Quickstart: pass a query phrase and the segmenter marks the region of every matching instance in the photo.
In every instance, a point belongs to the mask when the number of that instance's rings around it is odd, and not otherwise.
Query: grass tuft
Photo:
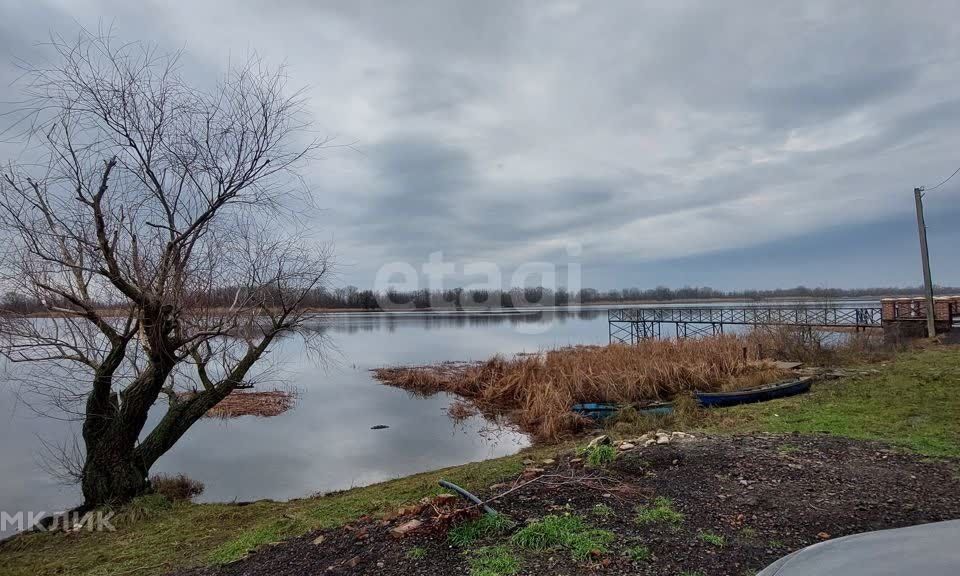
[[[595,468],[600,468],[605,467],[616,459],[617,455],[617,450],[614,446],[607,444],[600,444],[586,451],[586,462],[588,466]]]
[[[117,524],[124,525],[130,525],[145,521],[162,515],[174,507],[173,503],[168,498],[161,494],[157,493],[153,493],[138,497],[132,500],[121,509],[117,515]]]
[[[462,523],[449,530],[448,537],[449,541],[458,546],[467,546],[483,538],[507,533],[515,526],[514,522],[507,516],[503,514],[485,514],[482,516]]]
[[[652,558],[652,553],[648,547],[643,545],[638,545],[627,549],[626,554],[633,562],[649,562]]]
[[[609,506],[605,504],[600,503],[595,505],[592,509],[592,514],[601,518],[609,518],[615,514],[613,509]]]
[[[468,563],[470,567],[470,576],[511,576],[519,572],[520,564],[507,546],[496,546],[494,547],[484,547],[468,553]]]
[[[183,474],[179,474],[174,476],[161,474],[150,477],[150,485],[155,493],[162,495],[172,502],[189,501],[203,493],[205,487],[203,483],[192,479]]]
[[[635,522],[642,525],[658,523],[676,525],[681,524],[684,519],[684,515],[676,511],[673,507],[672,501],[668,498],[664,497],[656,497],[650,506],[636,508]]]
[[[427,550],[422,547],[413,547],[406,552],[406,558],[413,560],[420,560],[426,558],[427,554]]]
[[[716,547],[723,547],[725,544],[725,538],[721,535],[706,531],[702,531],[698,533],[698,539],[706,543]]]
[[[610,531],[589,528],[579,516],[562,516],[550,515],[525,527],[513,536],[512,543],[518,547],[534,550],[544,550],[560,548],[568,549],[575,560],[584,560],[593,556],[607,553],[609,544],[615,540],[615,535]]]

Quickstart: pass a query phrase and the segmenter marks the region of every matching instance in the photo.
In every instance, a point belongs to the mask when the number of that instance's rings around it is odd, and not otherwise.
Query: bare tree
[[[0,352],[10,363],[23,364],[20,379],[31,391],[82,418],[83,463],[80,477],[86,507],[126,501],[148,489],[148,470],[211,407],[255,375],[272,343],[281,335],[295,330],[305,319],[304,298],[326,279],[328,254],[298,235],[289,209],[304,187],[295,170],[324,143],[310,137],[300,95],[287,95],[282,72],[265,70],[257,60],[230,72],[212,88],[203,91],[185,83],[176,55],[163,55],[140,43],[118,45],[106,35],[82,34],[76,42],[52,41],[58,57],[54,66],[30,68],[20,123],[30,137],[26,155],[42,161],[9,165],[0,184],[0,222],[5,250],[0,265],[6,287],[41,302],[48,313],[40,319],[10,312],[0,315]],[[157,403],[165,406],[165,413],[153,429],[145,431],[148,413]],[[205,295],[228,290],[234,295],[230,305],[214,305]]]

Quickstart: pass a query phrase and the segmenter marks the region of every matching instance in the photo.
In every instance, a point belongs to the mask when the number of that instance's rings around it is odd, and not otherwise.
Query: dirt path
[[[751,574],[785,553],[824,539],[860,532],[960,517],[960,485],[957,462],[934,461],[893,451],[883,445],[822,436],[785,436],[700,439],[692,442],[640,448],[620,455],[602,474],[604,482],[561,482],[553,487],[537,481],[495,503],[521,527],[550,514],[580,516],[589,527],[610,531],[615,535],[606,553],[575,561],[568,550],[531,551],[511,542],[509,534],[487,536],[466,547],[453,546],[444,533],[423,533],[400,539],[391,538],[388,531],[409,518],[388,523],[372,520],[270,546],[239,562],[218,568],[179,573],[195,575],[271,575],[330,574],[435,575],[470,574],[469,557],[478,547],[502,545],[516,559],[520,574],[612,574],[735,576]],[[588,473],[567,457],[545,467],[544,478],[581,477]],[[644,516],[647,522],[637,522],[638,510],[656,510],[657,497],[670,499],[669,512]]]

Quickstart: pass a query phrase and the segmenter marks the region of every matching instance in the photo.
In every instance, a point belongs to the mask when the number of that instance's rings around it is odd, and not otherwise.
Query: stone
[[[587,446],[587,449],[591,449],[595,448],[600,445],[607,445],[611,444],[611,438],[607,435],[601,435],[591,440]]]
[[[536,463],[531,459],[524,459],[521,463],[525,466],[531,466]]]
[[[629,442],[624,442],[619,445],[619,450],[624,451],[633,450],[636,446],[636,445]]]
[[[533,467],[529,467],[523,470],[522,477],[525,479],[531,479],[541,475],[546,471],[541,468]]]
[[[555,464],[555,459],[551,459],[547,458],[549,459],[545,459],[540,463],[543,465],[547,465],[547,466]]]
[[[315,545],[319,545],[323,543],[325,540],[325,536],[323,535],[319,535],[318,537],[314,539],[312,543]]]
[[[446,493],[442,493],[437,495],[431,499],[431,503],[437,506],[442,507],[447,507],[455,505],[458,500],[458,496],[452,494]]]
[[[645,440],[644,445],[645,447],[649,447],[657,444],[657,440],[655,439],[650,439],[646,441]]]
[[[665,444],[669,444],[671,440],[669,435],[662,433],[658,433],[656,437],[656,444],[661,445]]]
[[[403,506],[386,515],[385,519],[390,520],[394,520],[402,517],[414,515],[421,513],[429,503],[430,503],[428,498],[426,503],[422,499],[420,503],[411,505]]]
[[[390,530],[390,534],[393,538],[400,539],[405,537],[420,528],[424,523],[416,518],[405,523]]]

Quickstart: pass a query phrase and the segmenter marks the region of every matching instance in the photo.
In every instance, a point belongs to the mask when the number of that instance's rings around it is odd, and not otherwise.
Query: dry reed
[[[605,402],[621,404],[644,403],[670,399],[681,393],[693,390],[713,391],[723,389],[735,383],[755,385],[775,381],[785,375],[770,365],[747,360],[743,352],[747,340],[737,336],[722,336],[708,339],[668,341],[646,341],[634,346],[619,345],[564,348],[533,356],[521,356],[510,359],[496,357],[484,363],[410,367],[392,367],[375,370],[375,376],[383,382],[419,393],[450,392],[471,400],[482,411],[507,412],[521,428],[543,441],[555,441],[581,429],[588,422],[570,411],[573,404],[584,402]]]
[[[242,392],[236,391],[232,392],[203,415],[208,418],[233,418],[243,416],[249,416],[270,417],[280,415],[292,407],[296,396],[290,391],[273,390],[275,391]],[[186,392],[180,395],[186,399],[194,393]]]

